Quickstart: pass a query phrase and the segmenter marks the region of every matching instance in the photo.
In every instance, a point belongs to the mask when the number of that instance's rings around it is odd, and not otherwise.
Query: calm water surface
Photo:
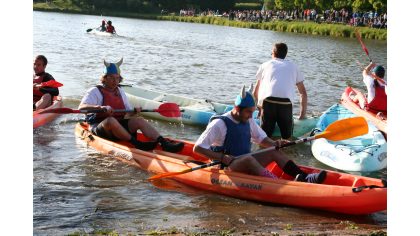
[[[103,59],[115,63],[121,56],[125,60],[121,67],[124,83],[155,90],[197,98],[205,98],[230,104],[243,85],[255,82],[255,74],[259,65],[270,58],[272,43],[282,41],[289,45],[288,58],[296,62],[304,74],[309,97],[308,114],[318,115],[338,101],[344,88],[348,85],[363,89],[359,61],[365,65],[368,60],[356,39],[342,39],[196,24],[68,14],[33,12],[34,22],[34,36],[33,55],[42,54],[50,60],[46,70],[66,86],[60,89],[66,107],[76,108],[87,89],[98,83],[103,69]],[[152,230],[166,230],[174,227],[189,232],[200,232],[204,229],[214,231],[233,228],[238,232],[264,233],[281,232],[288,224],[292,224],[292,232],[338,232],[347,226],[341,222],[352,221],[362,230],[368,231],[386,229],[387,217],[385,212],[359,217],[355,217],[282,206],[269,206],[199,191],[169,182],[177,191],[163,190],[152,185],[145,180],[150,174],[97,153],[75,138],[74,126],[82,116],[72,114],[62,116],[50,125],[34,130],[33,161],[33,219],[34,235],[53,235],[80,232],[88,233],[100,229],[113,229],[120,233],[141,232]],[[164,123],[150,120],[162,134],[182,139],[196,140],[204,128]],[[286,152],[298,163],[329,169],[312,158],[309,144],[287,148]],[[386,66],[387,47],[386,42],[365,40],[365,44],[375,62]],[[119,37],[104,37],[87,34],[85,29],[98,27],[103,17],[113,21]],[[368,175],[386,178],[386,170]]]

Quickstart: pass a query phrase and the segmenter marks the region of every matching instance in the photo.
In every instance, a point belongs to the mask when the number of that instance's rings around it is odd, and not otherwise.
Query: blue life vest
[[[212,146],[210,150],[217,152],[223,152],[230,155],[237,156],[251,152],[251,131],[249,121],[245,123],[239,122],[241,123],[237,124],[229,118],[225,116],[214,116],[210,118],[210,123],[214,119],[222,119],[224,122],[227,128],[226,136],[224,141],[223,146]]]

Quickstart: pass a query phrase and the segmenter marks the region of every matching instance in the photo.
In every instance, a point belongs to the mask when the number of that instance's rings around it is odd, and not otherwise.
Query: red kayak
[[[52,113],[38,114],[42,111],[49,109],[55,108],[59,108],[63,107],[63,104],[61,96],[57,96],[55,97],[52,105],[44,109],[40,109],[36,111],[33,111],[33,128],[36,128],[46,124],[50,122],[56,118],[61,114],[57,113]]]
[[[265,167],[271,171],[280,179],[273,179],[224,170],[220,170],[218,166],[200,169],[171,177],[175,180],[187,185],[215,193],[243,199],[262,202],[323,210],[348,214],[369,214],[387,209],[387,190],[385,182],[378,179],[330,171],[327,171],[327,177],[323,184],[317,184],[294,181],[293,177],[284,173],[274,162]],[[209,162],[207,159],[192,152],[194,143],[186,141],[183,150],[178,153],[170,153],[161,150],[159,144],[157,149],[150,151],[143,151],[135,148],[128,142],[114,142],[96,136],[90,132],[86,123],[78,123],[75,129],[75,135],[85,142],[91,147],[106,155],[110,155],[119,160],[142,169],[158,174],[181,171]],[[312,167],[300,166],[307,173],[313,173],[321,171]],[[138,140],[147,140],[142,134],[138,133]]]
[[[363,109],[359,106],[359,103],[356,103],[351,99],[357,95],[362,95],[366,98],[360,91],[351,87],[347,87],[343,93],[341,99],[341,104],[355,114],[363,117],[367,120],[374,124],[378,129],[384,133],[384,134],[386,138],[387,132],[387,114],[382,114],[374,113],[374,112]],[[365,100],[365,104],[367,104],[367,100]]]

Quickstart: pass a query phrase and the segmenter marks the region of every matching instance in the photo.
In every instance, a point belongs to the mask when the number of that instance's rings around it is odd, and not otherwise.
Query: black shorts
[[[90,124],[90,129],[92,133],[102,138],[113,141],[117,141],[119,139],[116,137],[111,133],[106,132],[102,125],[102,121],[101,123],[96,123]],[[122,119],[124,120],[119,120],[119,122],[129,133],[128,124],[128,119]]]
[[[275,129],[275,125],[277,124],[279,128],[283,139],[287,139],[291,137],[293,133],[294,124],[293,119],[293,109],[292,104],[288,98],[267,97],[263,102],[263,105],[261,115],[261,127],[266,133],[268,137],[272,137],[273,133]]]

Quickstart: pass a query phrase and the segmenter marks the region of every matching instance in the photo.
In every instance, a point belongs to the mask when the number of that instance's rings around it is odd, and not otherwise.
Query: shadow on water
[[[318,210],[284,206],[285,205],[272,204],[241,200],[225,196],[217,195],[204,191],[195,189],[173,180],[169,179],[162,179],[151,182],[154,186],[162,190],[180,192],[191,197],[196,205],[200,212],[199,217],[195,219],[195,223],[201,227],[208,230],[213,230],[226,229],[234,227],[241,229],[242,232],[250,230],[255,232],[256,229],[261,229],[262,232],[269,232],[274,231],[289,224],[293,225],[293,230],[324,231],[342,225],[353,224],[366,229],[380,229],[386,225],[386,213],[380,212],[368,215],[360,215],[356,216],[334,213]]]

